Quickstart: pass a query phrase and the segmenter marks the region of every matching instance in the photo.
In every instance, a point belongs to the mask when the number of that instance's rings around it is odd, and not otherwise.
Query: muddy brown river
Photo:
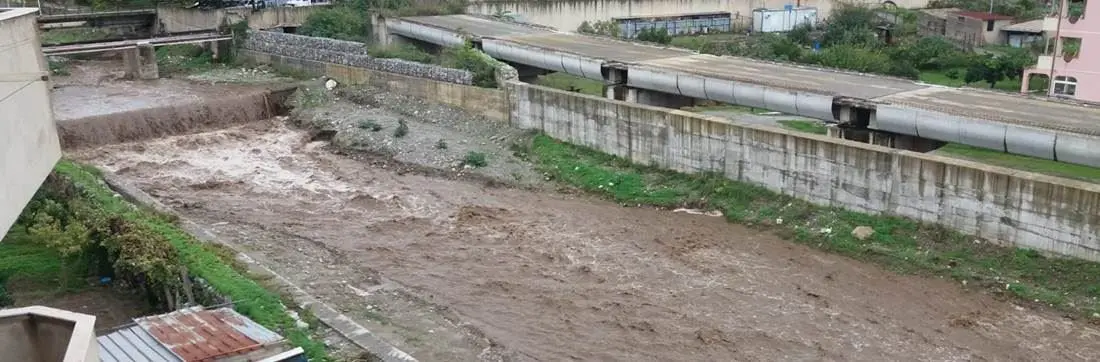
[[[105,148],[76,156],[118,173],[216,234],[249,250],[249,254],[423,361],[488,360],[711,361],[755,360],[970,361],[979,360],[1080,361],[1100,359],[1100,332],[1096,326],[1021,307],[966,290],[952,281],[897,275],[875,266],[815,250],[709,216],[621,206],[574,195],[487,187],[482,183],[404,173],[332,154],[301,132],[274,122],[260,122],[230,129]]]

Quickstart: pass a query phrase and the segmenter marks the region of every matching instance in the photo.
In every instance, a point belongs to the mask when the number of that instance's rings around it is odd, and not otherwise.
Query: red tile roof
[[[251,338],[245,333],[254,334],[250,332],[254,324],[231,309],[227,308],[212,310],[204,310],[197,308],[192,308],[161,315],[142,318],[137,320],[138,324],[147,330],[158,341],[187,362],[213,361],[221,357],[241,354],[258,349],[268,342],[263,334]]]
[[[996,14],[986,12],[966,11],[960,11],[953,14],[957,14],[955,15],[971,18],[982,20],[1010,20],[1014,19],[1012,16]]]

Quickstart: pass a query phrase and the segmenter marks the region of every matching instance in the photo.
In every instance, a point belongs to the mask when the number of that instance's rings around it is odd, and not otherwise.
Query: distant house
[[[958,8],[937,8],[935,9],[922,9],[917,14],[917,18],[919,29],[919,33],[923,36],[946,36],[946,21],[947,17],[956,12],[963,11]]]
[[[1003,27],[1002,30],[1005,34],[1005,40],[1007,44],[1013,47],[1023,47],[1035,42],[1044,40],[1042,27],[1044,23],[1042,19],[1035,20],[1019,23]]]
[[[927,36],[942,36],[957,43],[962,46],[969,48],[1005,43],[1004,35],[1001,30],[1005,27],[1011,25],[1014,19],[1010,16],[983,12],[965,11],[955,8],[947,8],[943,9],[927,9],[921,10],[918,20],[921,34]]]

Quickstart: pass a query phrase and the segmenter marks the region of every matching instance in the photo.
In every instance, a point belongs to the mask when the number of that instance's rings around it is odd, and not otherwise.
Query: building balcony
[[[99,349],[94,331],[95,317],[48,307],[33,306],[29,307],[0,310],[0,349],[4,355],[1,359],[13,361],[40,362],[99,362]]]
[[[1039,70],[1049,71],[1054,63],[1055,59],[1054,55],[1040,55],[1034,68],[1034,69]]]

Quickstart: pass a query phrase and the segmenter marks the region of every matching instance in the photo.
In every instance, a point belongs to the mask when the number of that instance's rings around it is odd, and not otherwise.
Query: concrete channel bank
[[[738,181],[749,182],[822,205],[833,206],[874,214],[885,213],[943,225],[994,242],[1100,262],[1100,233],[1094,225],[1100,225],[1100,185],[995,167],[972,162],[760,126],[733,123],[721,118],[600,98],[511,81],[503,90],[482,88],[276,54],[252,48],[243,54],[258,62],[277,64],[331,77],[346,84],[366,84],[459,107],[520,128],[542,130],[552,137],[629,159],[640,164],[650,164],[685,172],[716,172]]]

